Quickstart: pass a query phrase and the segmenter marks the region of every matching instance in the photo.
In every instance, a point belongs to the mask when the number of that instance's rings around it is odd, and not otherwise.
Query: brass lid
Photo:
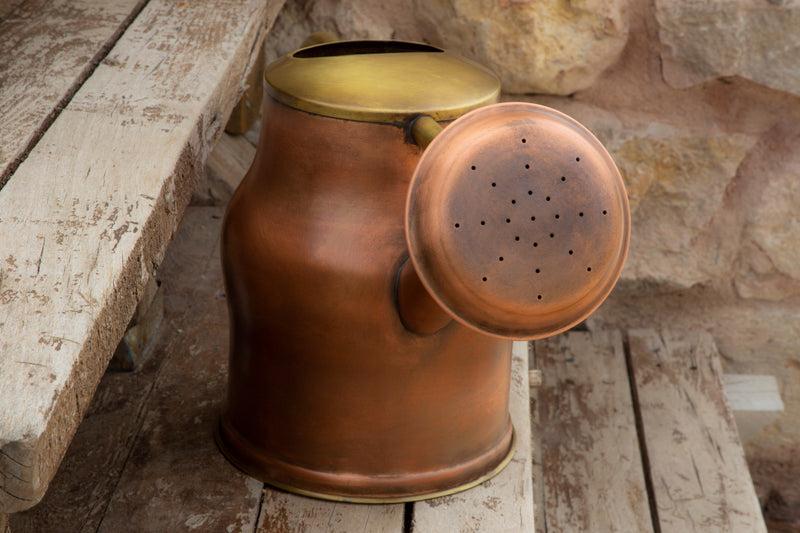
[[[268,93],[279,102],[294,108],[324,116],[369,122],[394,123],[403,122],[416,115],[427,114],[440,121],[453,120],[470,110],[496,101],[500,88],[500,83],[497,77],[484,67],[426,44],[398,41],[340,41],[307,47],[279,59],[268,66],[265,73]]]

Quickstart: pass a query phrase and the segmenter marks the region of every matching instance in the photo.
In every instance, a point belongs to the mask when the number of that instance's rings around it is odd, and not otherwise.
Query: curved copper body
[[[403,127],[326,118],[297,111],[266,98],[257,158],[229,205],[222,234],[223,263],[231,317],[231,349],[229,394],[220,429],[220,445],[228,457],[245,471],[272,484],[328,498],[361,501],[396,501],[418,499],[473,484],[496,470],[512,453],[512,429],[507,409],[510,374],[510,341],[485,336],[452,320],[431,336],[412,333],[402,323],[394,301],[397,272],[408,256],[403,222],[407,189],[422,150],[408,141]]]
[[[231,324],[229,392],[218,435],[219,446],[233,463],[257,478],[291,491],[336,500],[383,502],[423,499],[468,488],[499,472],[514,453],[514,435],[508,412],[512,338],[539,338],[560,332],[588,316],[609,293],[621,271],[627,250],[630,222],[624,185],[609,155],[590,132],[565,115],[541,106],[520,103],[491,105],[500,86],[488,72],[426,45],[358,42],[311,47],[277,61],[267,72],[268,87],[256,160],[230,202],[223,225],[222,253]],[[358,80],[369,80],[365,100],[360,99]],[[422,101],[432,85],[440,89],[432,100]],[[442,131],[433,118],[453,122]]]

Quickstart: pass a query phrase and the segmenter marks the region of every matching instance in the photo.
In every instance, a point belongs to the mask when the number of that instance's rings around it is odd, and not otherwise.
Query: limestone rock
[[[567,99],[550,98],[541,101],[574,117],[592,131],[611,153],[625,181],[631,209],[632,227],[629,253],[620,283],[632,290],[667,291],[686,289],[728,274],[736,257],[739,234],[738,228],[731,228],[731,235],[711,222],[724,207],[725,191],[736,175],[739,165],[757,139],[748,135],[723,133],[717,130],[696,130],[674,126],[635,114],[614,114]]]
[[[589,87],[603,71],[616,62],[627,41],[629,28],[626,12],[628,0],[515,1],[488,2],[481,0],[416,0],[416,11],[424,37],[431,43],[457,52],[493,69],[501,79],[504,91],[511,93],[541,93],[566,95]]]
[[[268,62],[297,49],[308,35],[316,32],[327,31],[334,33],[342,39],[389,39],[394,38],[418,41],[422,40],[414,16],[412,0],[402,0],[394,2],[386,2],[378,0],[297,0],[285,4],[266,40],[266,54]]]
[[[794,1],[777,3],[764,0],[717,0],[709,2],[698,2],[694,0],[656,0],[656,16],[660,26],[660,38],[663,48],[662,53],[663,75],[666,82],[676,88],[685,88],[719,77],[740,76],[775,89],[800,95],[800,2]]]
[[[800,142],[800,127],[790,121],[775,128],[765,136],[747,171],[757,183],[753,186],[754,192],[743,207],[747,212],[743,234],[743,244],[740,254],[739,268],[734,281],[737,292],[742,298],[778,301],[800,294],[800,202],[800,153],[796,150]]]

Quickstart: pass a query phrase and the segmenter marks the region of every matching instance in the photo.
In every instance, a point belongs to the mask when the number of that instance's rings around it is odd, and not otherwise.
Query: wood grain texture
[[[6,2],[0,9],[0,113],[4,125],[0,130],[0,187],[6,182],[13,169],[91,73],[125,28],[144,5],[146,0],[114,0],[99,2],[91,0],[27,0],[19,2]]]
[[[415,503],[413,533],[463,533],[530,532],[534,530],[533,490],[532,485],[530,425],[528,370],[528,346],[526,342],[515,342],[512,354],[512,374],[509,409],[517,434],[517,451],[511,463],[495,477],[474,488],[449,496]]]
[[[221,271],[218,239],[224,207],[190,207],[181,225],[180,237],[170,246],[161,271],[165,293],[166,329],[150,357],[165,359],[147,401],[142,424],[98,528],[98,533],[131,533],[195,531],[252,532],[256,524],[262,484],[244,474],[231,465],[218,450],[213,437],[227,388],[228,320]]]
[[[106,365],[133,312],[145,281],[161,262],[165,248],[176,227],[211,144],[216,139],[240,91],[248,63],[254,59],[265,32],[264,22],[277,3],[257,0],[176,2],[151,0],[45,134],[0,193],[0,383],[0,513],[27,509],[42,497],[87,406]]]
[[[544,508],[537,514],[538,531],[612,532],[653,531],[621,336],[619,332],[590,332],[574,331],[534,343],[536,364],[543,372],[543,385],[531,392],[538,422],[538,437],[541,443],[541,464]]]
[[[146,413],[147,400],[163,362],[163,356],[150,356],[137,372],[106,372],[58,470],[42,500],[30,509],[10,515],[12,529],[22,532],[51,532],[96,533],[114,490],[117,485]],[[163,336],[168,336],[171,332],[165,331]]]
[[[363,505],[332,502],[312,499],[286,493],[266,487],[257,532],[262,533],[403,533],[404,511],[404,504],[380,505]]]
[[[706,331],[677,332],[646,330],[629,331],[630,355],[638,393],[642,421],[659,520],[662,533],[711,532],[766,532],[765,526],[724,389],[718,354],[712,338]]]

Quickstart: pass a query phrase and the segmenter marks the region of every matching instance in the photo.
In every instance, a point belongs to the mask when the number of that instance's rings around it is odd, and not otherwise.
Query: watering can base
[[[216,443],[227,459],[246,474],[283,491],[313,498],[341,502],[373,504],[399,503],[426,500],[450,495],[475,487],[498,475],[512,460],[516,451],[517,437],[513,425],[509,424],[508,432],[497,446],[480,456],[447,469],[421,473],[372,476],[359,474],[315,471],[294,465],[266,455],[250,444],[229,425],[223,416],[214,435]]]

